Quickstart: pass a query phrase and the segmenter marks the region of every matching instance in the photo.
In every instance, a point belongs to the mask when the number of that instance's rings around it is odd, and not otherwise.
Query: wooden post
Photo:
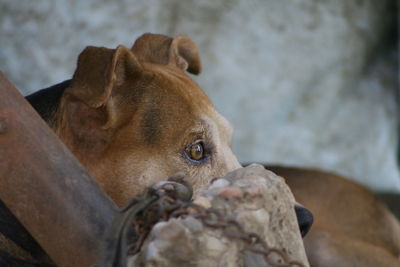
[[[0,71],[0,198],[43,248],[58,266],[89,266],[99,261],[100,254],[104,232],[111,224],[113,219],[117,212],[117,208],[90,176],[85,169],[61,142],[53,132],[26,101],[14,86],[8,80]]]

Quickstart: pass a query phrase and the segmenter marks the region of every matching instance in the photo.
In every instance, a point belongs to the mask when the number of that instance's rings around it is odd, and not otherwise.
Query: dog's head
[[[137,40],[131,49],[120,46],[115,49],[88,47],[80,54],[77,67],[70,86],[64,93],[54,124],[56,132],[78,158],[88,169],[91,174],[118,205],[123,205],[146,186],[179,172],[183,172],[196,189],[209,182],[212,178],[225,175],[229,171],[241,167],[231,150],[232,129],[227,120],[216,111],[208,97],[186,73],[199,74],[201,67],[199,53],[193,41],[183,35],[171,38],[162,35],[146,34]]]

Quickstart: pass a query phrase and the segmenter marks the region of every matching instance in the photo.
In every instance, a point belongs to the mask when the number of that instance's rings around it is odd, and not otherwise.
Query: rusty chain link
[[[128,254],[133,255],[139,252],[144,242],[154,225],[161,221],[167,221],[171,218],[176,218],[190,216],[200,220],[204,225],[211,228],[220,229],[226,237],[235,240],[240,240],[244,245],[244,249],[256,254],[263,256],[267,264],[278,267],[291,266],[303,267],[304,265],[296,261],[290,261],[284,251],[279,249],[270,247],[258,234],[246,232],[240,223],[235,220],[224,215],[216,209],[210,208],[206,208],[189,201],[182,201],[177,196],[172,194],[170,189],[164,190],[162,186],[160,189],[153,192],[159,197],[153,203],[137,213],[133,220],[132,225],[134,231],[139,237],[136,241],[130,248]]]

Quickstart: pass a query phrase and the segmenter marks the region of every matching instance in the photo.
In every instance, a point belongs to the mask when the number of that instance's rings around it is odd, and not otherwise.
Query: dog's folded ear
[[[113,87],[122,84],[127,75],[131,76],[136,74],[140,74],[141,66],[135,56],[125,46],[119,46],[115,49],[111,49],[100,47],[95,47],[89,46],[83,50],[79,56],[78,61],[77,68],[74,74],[69,92],[70,93],[90,106],[96,108],[105,105],[111,94]]]
[[[141,61],[159,64],[170,65],[174,65],[181,69],[189,72],[193,74],[199,74],[201,71],[201,63],[198,49],[194,42],[189,38],[183,35],[179,35],[173,38],[163,35],[146,33],[136,40],[131,50],[137,57]]]
[[[57,133],[80,160],[89,160],[93,157],[97,156],[107,145],[116,129],[130,118],[131,113],[122,111],[127,110],[130,102],[130,97],[134,98],[136,96],[132,89],[135,83],[140,83],[148,77],[143,70],[142,65],[128,48],[119,45],[116,49],[109,49],[101,47],[88,47],[82,51],[79,56],[76,70],[69,86],[64,92],[63,96],[53,123]]]
[[[115,49],[111,49],[100,47],[89,46],[83,50],[79,56],[77,67],[72,80],[70,87],[66,92],[67,98],[71,96],[89,107],[97,109],[101,108],[106,110],[107,116],[105,127],[114,126],[117,115],[115,113],[117,109],[114,103],[118,93],[116,89],[128,79],[136,79],[142,74],[142,66],[130,50],[123,46],[119,46]]]

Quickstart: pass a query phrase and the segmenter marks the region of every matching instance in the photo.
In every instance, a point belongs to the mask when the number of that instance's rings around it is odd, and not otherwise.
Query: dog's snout
[[[313,223],[313,216],[311,212],[307,209],[301,206],[296,204],[295,207],[295,211],[299,226],[302,237],[304,237],[309,231]]]

